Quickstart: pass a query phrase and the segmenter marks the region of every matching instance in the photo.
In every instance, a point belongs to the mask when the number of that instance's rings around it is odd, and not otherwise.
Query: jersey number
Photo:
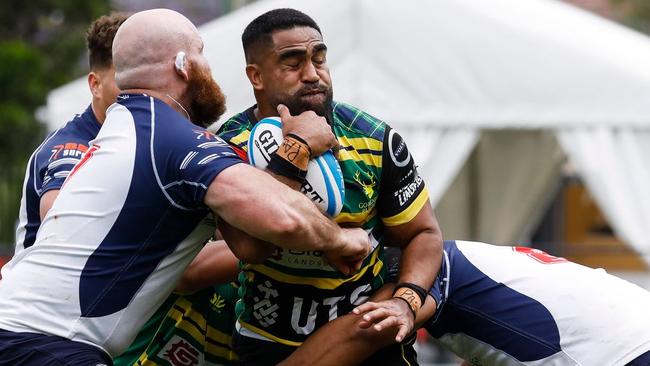
[[[513,251],[524,254],[537,261],[543,264],[552,264],[568,262],[568,260],[564,258],[550,255],[545,252],[541,250],[527,247],[513,247]]]

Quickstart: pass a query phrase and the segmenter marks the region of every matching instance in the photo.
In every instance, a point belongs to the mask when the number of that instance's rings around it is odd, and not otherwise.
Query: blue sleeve
[[[47,143],[43,145],[36,158],[37,170],[42,179],[38,192],[41,197],[45,192],[56,189],[60,189],[72,169],[82,157],[87,150],[89,142],[78,138],[67,138],[54,136]]]
[[[173,143],[166,146],[173,149],[168,157],[167,166],[167,174],[161,175],[165,177],[167,182],[163,182],[164,188],[172,199],[181,206],[190,209],[206,208],[203,200],[208,188],[215,177],[223,170],[235,164],[242,163],[242,159],[232,149],[227,143],[207,130],[194,126],[193,128],[179,129],[172,137]]]

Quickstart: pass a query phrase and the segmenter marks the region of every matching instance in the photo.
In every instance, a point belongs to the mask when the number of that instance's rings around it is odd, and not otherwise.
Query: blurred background
[[[271,0],[90,0],[81,2],[69,0],[6,1],[0,4],[0,266],[11,257],[26,162],[47,133],[62,125],[91,101],[85,78],[88,68],[83,35],[92,19],[114,10],[131,12],[164,6],[181,12],[200,27],[215,77],[228,97],[227,117],[253,104],[252,93],[244,74],[244,61],[239,38],[245,25],[256,16],[273,7],[295,7],[312,16],[321,26],[328,48],[336,99],[354,104],[387,121],[404,135],[428,185],[445,238],[532,246],[592,267],[601,267],[650,289],[650,64],[650,2],[646,0],[453,0],[415,1],[348,0],[340,2]],[[425,348],[422,356],[440,362],[454,360]]]

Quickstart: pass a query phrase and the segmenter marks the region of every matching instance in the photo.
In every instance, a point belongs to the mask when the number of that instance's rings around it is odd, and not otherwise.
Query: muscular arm
[[[393,130],[389,129],[384,140],[382,180],[378,202],[381,217],[386,227],[384,234],[384,242],[388,245],[400,247],[402,252],[397,279],[397,283],[408,283],[416,285],[426,290],[430,288],[440,268],[442,255],[442,235],[436,219],[428,200],[428,194],[423,180],[417,171],[417,167],[401,137]],[[414,291],[406,287],[407,294],[402,297],[384,300],[374,304],[376,310],[367,309],[362,305],[363,312],[369,311],[366,315],[370,323],[374,323],[374,329],[379,330],[385,327],[396,327],[400,329],[396,337],[396,341],[401,341],[412,329],[414,321],[413,314],[408,305],[413,306],[415,310],[422,305]]]
[[[213,209],[220,218],[249,235],[287,249],[310,250],[338,250],[344,255],[357,255],[368,252],[368,236],[361,229],[341,229],[332,221],[320,213],[316,207],[307,197],[279,182],[270,175],[256,168],[243,164],[236,164],[222,171],[210,185],[204,199],[207,206]]]
[[[405,224],[387,227],[385,239],[390,246],[399,246],[402,250],[402,254],[399,268],[398,283],[405,282],[413,283],[425,289],[430,288],[440,268],[442,256],[442,235],[436,218],[430,205],[426,203],[411,221]]]
[[[361,315],[347,314],[332,321],[320,328],[314,333],[288,358],[282,362],[280,366],[316,365],[320,366],[333,365],[358,365],[378,350],[393,343],[397,328],[386,328],[379,332],[362,328],[358,325],[363,321]],[[429,297],[418,314],[416,321],[416,328],[421,327],[435,312],[436,306],[434,298]],[[369,301],[382,301],[390,298],[393,290],[393,283],[382,287]]]
[[[273,252],[277,248],[272,244],[255,238],[234,227],[223,220],[219,220],[218,223],[219,228],[228,246],[236,257],[247,263],[254,264],[258,264],[264,262]]]

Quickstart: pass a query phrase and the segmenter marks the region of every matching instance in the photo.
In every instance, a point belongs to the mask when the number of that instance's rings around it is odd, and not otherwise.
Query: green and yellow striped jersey
[[[345,198],[342,211],[334,220],[341,225],[362,227],[370,233],[373,249],[357,274],[348,278],[327,264],[321,251],[278,250],[262,264],[243,264],[240,276],[240,292],[243,311],[238,319],[242,335],[267,339],[297,347],[312,332],[325,323],[351,311],[353,307],[364,302],[376,290],[383,285],[384,269],[382,239],[384,228],[409,222],[428,201],[428,194],[405,144],[399,135],[385,123],[350,105],[335,102],[333,108],[332,129],[340,144],[338,157],[345,183]],[[246,151],[251,129],[257,121],[252,107],[232,117],[221,126],[217,135],[233,145]]]
[[[238,299],[237,287],[232,284],[225,284],[208,288],[189,295],[172,294],[147,322],[126,352],[114,360],[114,366],[126,366],[141,365],[145,366],[168,365],[235,365],[237,358],[232,349],[232,334],[235,323],[235,305]]]

